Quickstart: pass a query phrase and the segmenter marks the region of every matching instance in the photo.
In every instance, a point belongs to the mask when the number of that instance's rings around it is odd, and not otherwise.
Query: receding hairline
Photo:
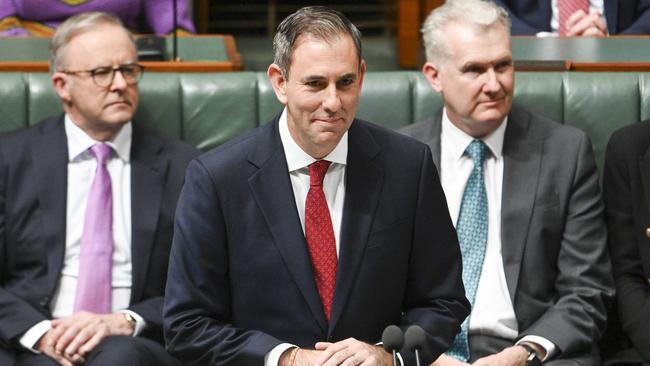
[[[68,45],[76,38],[84,34],[90,33],[109,26],[113,26],[122,30],[130,41],[129,42],[136,51],[136,59],[137,57],[137,49],[134,36],[124,25],[120,19],[110,13],[100,12],[86,12],[75,15],[69,18],[59,26],[52,38],[50,44],[50,72],[56,72],[65,64],[64,60]]]
[[[109,23],[101,23],[92,28],[77,32],[74,33],[69,36],[61,49],[61,58],[62,64],[66,64],[68,60],[67,59],[67,55],[70,45],[81,37],[93,33],[104,33],[100,31],[107,29],[108,28],[114,28],[110,30],[112,31],[117,30],[121,31],[126,38],[125,39],[129,40],[128,47],[133,50],[135,59],[133,61],[137,61],[137,49],[134,42],[133,42],[130,34],[127,30],[120,26],[115,24]]]

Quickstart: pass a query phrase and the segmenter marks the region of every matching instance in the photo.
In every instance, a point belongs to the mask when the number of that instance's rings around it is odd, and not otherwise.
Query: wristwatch
[[[521,343],[520,346],[524,348],[527,352],[528,353],[526,361],[526,366],[539,366],[542,364],[542,360],[539,357],[536,351],[529,345],[525,343]]]
[[[123,312],[123,314],[125,318],[132,330],[133,331],[135,331],[137,321],[136,320],[132,315],[126,312]]]

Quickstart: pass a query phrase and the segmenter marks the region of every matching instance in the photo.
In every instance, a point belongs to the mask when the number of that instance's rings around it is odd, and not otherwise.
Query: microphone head
[[[403,345],[404,341],[404,335],[401,329],[395,325],[390,325],[385,328],[382,335],[382,339],[383,347],[387,352],[392,353],[393,351],[397,351],[401,349]]]
[[[407,349],[414,351],[415,350],[422,350],[425,345],[426,338],[424,330],[418,325],[411,325],[407,330],[404,336],[405,342]]]

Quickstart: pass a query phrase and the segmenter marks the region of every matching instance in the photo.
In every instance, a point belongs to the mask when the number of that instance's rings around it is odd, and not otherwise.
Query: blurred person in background
[[[135,33],[151,33],[162,35],[173,32],[173,0],[0,0],[0,36],[52,36],[56,28],[69,17],[82,12],[97,11],[107,12],[121,19],[125,26]],[[182,32],[195,33],[195,27],[191,19],[188,9],[188,0],[177,0],[178,17],[177,22],[178,29]]]
[[[497,4],[503,7],[508,11],[512,24],[511,35],[566,36],[594,36],[650,34],[650,1],[646,0],[545,0],[541,1],[533,0],[494,0]]]

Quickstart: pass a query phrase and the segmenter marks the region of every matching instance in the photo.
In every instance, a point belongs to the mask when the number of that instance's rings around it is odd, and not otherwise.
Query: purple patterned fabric
[[[173,31],[173,0],[0,0],[0,21],[5,18],[14,16],[22,20],[39,22],[54,29],[67,18],[78,13],[88,11],[102,11],[111,13],[122,19],[126,26],[139,33],[167,34]],[[195,32],[195,28],[188,14],[188,0],[178,0],[178,27],[191,32]],[[149,29],[140,29],[139,22],[144,20]]]
[[[86,209],[84,226],[81,241],[80,263],[74,308],[74,312],[85,311],[102,314],[111,312],[113,239],[112,230],[112,188],[109,174],[106,165],[112,151],[111,147],[103,143],[92,145],[90,151],[97,161],[96,173],[89,191]]]

